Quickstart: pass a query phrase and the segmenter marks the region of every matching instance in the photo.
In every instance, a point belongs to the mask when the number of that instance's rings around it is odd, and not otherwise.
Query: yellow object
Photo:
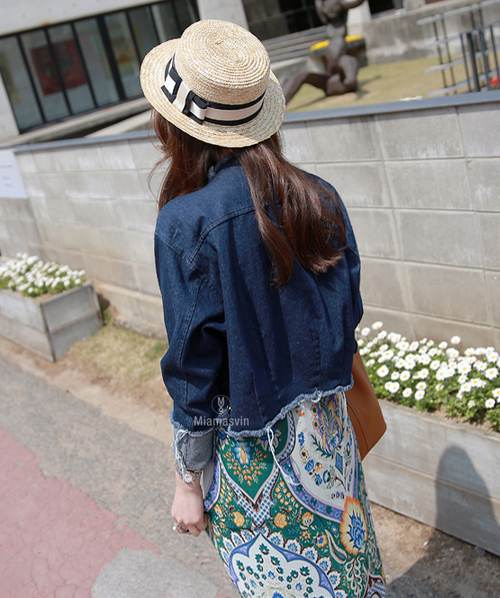
[[[314,51],[325,48],[329,45],[329,40],[325,40],[325,41],[318,42],[310,47],[310,51]]]
[[[288,523],[287,521],[286,514],[279,512],[274,518],[274,524],[281,529],[285,528],[286,527]]]
[[[244,515],[240,512],[239,511],[235,511],[233,514],[233,516],[234,522],[236,526],[240,527],[244,524],[245,520],[245,519]]]
[[[310,51],[315,51],[320,50],[326,48],[329,44],[329,40],[323,40],[325,41],[318,42],[310,47]],[[345,37],[345,41],[348,43],[353,41],[357,41],[363,39],[362,35],[356,34],[358,35],[350,35]]]

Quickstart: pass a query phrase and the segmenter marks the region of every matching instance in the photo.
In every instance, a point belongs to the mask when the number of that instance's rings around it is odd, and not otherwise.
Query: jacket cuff
[[[204,469],[214,458],[215,432],[215,428],[212,428],[202,433],[193,433],[183,428],[173,425],[173,435],[174,439],[173,443],[176,465],[176,469],[184,482],[189,482],[193,481],[192,471],[198,471]]]

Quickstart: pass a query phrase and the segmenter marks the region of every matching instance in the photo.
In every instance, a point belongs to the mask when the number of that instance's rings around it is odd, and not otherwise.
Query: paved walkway
[[[68,393],[52,387],[0,359],[0,598],[157,598],[190,597],[223,598],[228,595],[205,574],[206,564],[217,567],[212,578],[226,582],[226,575],[219,563],[204,555],[213,551],[207,537],[194,545],[191,538],[179,546],[174,534],[166,503],[170,500],[170,449],[168,445],[135,432]]]
[[[28,372],[37,371],[26,355],[20,353],[14,365],[3,347],[0,357],[0,598],[206,598],[238,598],[236,593],[207,536],[203,534],[197,539],[173,533],[169,511],[173,490],[172,454],[168,439],[163,438],[163,419],[155,426],[143,426],[139,415],[132,422],[124,400],[109,409],[110,399],[95,402],[100,408],[78,397],[84,394],[54,387]],[[479,556],[473,548],[392,513],[373,506],[388,580],[388,598],[489,598],[496,594],[492,589],[500,578],[497,558]],[[76,375],[68,371],[69,387],[75,389]],[[142,433],[151,428],[155,433]]]

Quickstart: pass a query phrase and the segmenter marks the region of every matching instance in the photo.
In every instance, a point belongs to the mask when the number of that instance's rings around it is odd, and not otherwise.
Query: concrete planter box
[[[370,498],[376,503],[482,548],[496,555],[500,555],[500,478],[499,472],[500,454],[500,434],[484,431],[471,425],[451,422],[440,417],[381,401],[388,428],[384,437],[365,460],[365,473]]]
[[[56,295],[45,295],[35,298],[30,298],[8,290],[0,290],[0,334],[52,361],[59,359],[76,342],[92,335],[100,329],[102,322],[98,301],[92,282],[87,282],[82,285]]]

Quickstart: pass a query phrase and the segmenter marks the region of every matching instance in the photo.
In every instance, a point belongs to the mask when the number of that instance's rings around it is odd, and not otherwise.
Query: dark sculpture
[[[330,42],[326,50],[326,74],[312,73],[313,72],[300,73],[287,81],[283,87],[287,104],[305,82],[323,90],[327,96],[340,95],[357,89],[357,78],[358,66],[357,59],[353,56],[346,54],[346,44],[345,40],[347,28],[347,16],[350,9],[360,6],[364,0],[315,0],[316,10],[321,21],[327,25],[326,32]]]

